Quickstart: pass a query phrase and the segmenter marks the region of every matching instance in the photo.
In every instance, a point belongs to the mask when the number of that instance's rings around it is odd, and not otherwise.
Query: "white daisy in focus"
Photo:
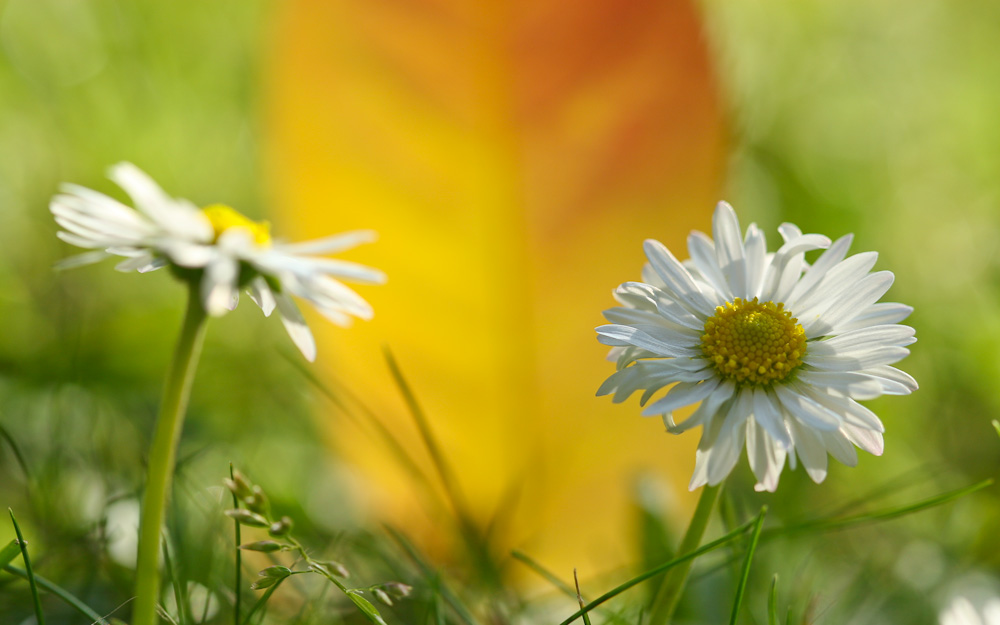
[[[994,598],[989,599],[984,605],[982,611],[978,611],[966,597],[959,596],[952,600],[948,607],[940,613],[939,618],[940,625],[1000,625],[1000,599]]]
[[[692,232],[687,241],[691,259],[681,264],[661,242],[646,240],[643,282],[627,282],[616,288],[615,297],[623,305],[604,312],[610,324],[597,327],[599,342],[613,347],[610,357],[617,361],[617,370],[597,391],[620,403],[639,390],[643,406],[660,390],[672,385],[667,393],[644,408],[643,416],[661,415],[669,432],[676,434],[701,425],[703,429],[690,488],[718,484],[731,472],[745,444],[759,490],[774,491],[787,458],[793,469],[799,459],[814,482],[821,482],[827,474],[827,453],[850,467],[857,463],[856,446],[878,456],[883,452],[883,425],[875,414],[857,402],[886,394],[907,395],[918,387],[913,377],[891,366],[906,356],[915,339],[913,328],[897,324],[912,312],[911,307],[896,303],[877,303],[894,281],[889,271],[870,273],[878,255],[872,251],[847,257],[852,234],[833,242],[819,234],[805,234],[788,222],[778,228],[785,242],[776,253],[767,253],[764,233],[752,223],[743,238],[734,209],[722,201],[713,215],[713,240],[701,232]],[[676,423],[671,413],[699,401],[700,405],[684,423]],[[810,267],[804,260],[805,252],[827,249]]]
[[[237,306],[239,290],[244,289],[268,317],[276,307],[289,335],[308,361],[316,359],[315,341],[290,293],[310,302],[324,317],[339,325],[349,325],[351,316],[369,320],[374,313],[368,303],[337,279],[370,284],[384,283],[383,272],[351,262],[318,256],[342,251],[376,239],[373,231],[352,231],[312,241],[290,244],[273,241],[268,222],[255,222],[226,205],[215,205],[200,209],[188,201],[169,197],[150,177],[129,162],[112,166],[108,177],[124,189],[134,201],[135,209],[93,190],[67,183],[51,201],[50,209],[62,230],[56,236],[73,245],[94,250],[62,261],[63,268],[89,264],[114,255],[125,258],[115,266],[116,270],[147,272],[169,265],[182,279],[199,281],[202,305],[208,314],[219,317]]]

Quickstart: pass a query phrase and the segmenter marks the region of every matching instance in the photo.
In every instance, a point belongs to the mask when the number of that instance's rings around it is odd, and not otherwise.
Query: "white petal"
[[[906,347],[892,346],[885,346],[872,348],[863,352],[855,352],[845,356],[837,356],[819,355],[807,352],[803,358],[803,362],[817,369],[833,371],[858,371],[895,363],[909,355],[909,351]]]
[[[335,277],[347,279],[356,282],[370,284],[385,284],[386,276],[382,271],[356,263],[339,259],[321,258],[311,258],[307,260],[312,270],[322,272]]]
[[[672,295],[671,299],[675,299],[693,311],[699,312],[707,316],[712,314],[714,308],[701,292],[686,269],[662,243],[648,238],[644,244],[645,253],[656,273],[662,278],[666,285],[666,290]]]
[[[667,395],[643,409],[642,416],[656,416],[672,412],[677,409],[703,400],[707,397],[720,385],[719,377],[713,377],[699,383],[681,382],[672,387]]]
[[[874,399],[883,393],[882,384],[871,376],[851,371],[816,371],[807,370],[796,373],[797,380],[811,386],[833,388],[846,395],[858,399]]]
[[[238,262],[231,257],[219,255],[205,268],[201,285],[201,296],[204,309],[210,316],[220,316],[229,311],[235,294],[239,268]]]
[[[843,260],[853,240],[853,234],[848,234],[834,242],[816,261],[806,272],[791,291],[785,304],[789,309],[797,310],[798,299],[804,295],[824,277],[832,268]]]
[[[851,442],[863,450],[876,456],[881,456],[884,450],[884,440],[881,432],[853,426],[855,425],[845,424],[842,429],[843,432]]]
[[[913,311],[913,307],[897,303],[885,302],[872,304],[867,310],[859,314],[850,321],[839,325],[838,330],[842,332],[878,325],[896,324],[908,317]]]
[[[841,356],[853,354],[859,352],[866,352],[874,348],[889,346],[897,346],[904,347],[915,342],[915,331],[912,327],[893,324],[867,327],[842,333],[831,338],[823,340],[809,342],[806,349],[807,353],[811,352],[816,355],[833,356]]]
[[[864,370],[862,373],[876,377],[878,379],[891,382],[899,386],[893,388],[903,387],[899,392],[884,391],[888,394],[908,394],[918,389],[918,383],[912,376],[892,366],[884,365]]]
[[[839,262],[824,275],[813,288],[798,298],[794,310],[801,315],[818,314],[824,310],[830,305],[831,301],[835,301],[853,289],[859,281],[865,277],[877,261],[878,256],[877,252],[863,252],[847,258]]]
[[[837,460],[846,466],[853,467],[857,465],[858,457],[854,447],[844,434],[840,431],[832,432],[821,432],[821,438],[828,452]]]
[[[808,427],[820,430],[837,430],[842,422],[841,418],[830,410],[807,397],[797,390],[793,390],[788,384],[774,386],[777,397],[785,410],[797,421]]]
[[[158,242],[157,247],[177,265],[188,268],[201,268],[207,265],[216,255],[216,250],[210,245],[191,242],[179,239],[168,238]]]
[[[691,259],[704,279],[720,294],[725,301],[730,301],[735,297],[718,264],[714,244],[708,236],[698,231],[692,231],[688,238],[688,248]]]
[[[154,259],[153,255],[147,251],[145,254],[135,256],[127,259],[117,264],[114,268],[118,271],[125,272],[129,272],[143,268],[153,263]]]
[[[64,270],[83,266],[102,261],[111,255],[102,250],[98,250],[75,255],[61,260],[56,263],[54,267],[57,270]]]
[[[306,359],[311,363],[316,359],[316,346],[315,341],[298,308],[288,296],[278,292],[275,296],[276,306],[283,324],[292,340]]]
[[[285,253],[298,254],[329,254],[351,249],[361,244],[373,242],[379,238],[374,230],[358,230],[341,233],[320,239],[289,244],[281,244],[275,245],[275,249]]]
[[[868,275],[856,284],[854,288],[835,301],[824,311],[811,319],[799,317],[808,338],[812,338],[828,334],[837,330],[840,325],[850,321],[861,311],[865,310],[881,298],[892,285],[894,278],[893,273],[886,271],[882,271]]]
[[[697,350],[692,349],[688,346],[690,342],[687,336],[665,330],[654,335],[625,325],[610,324],[601,326],[595,329],[599,335],[598,340],[603,344],[611,346],[620,346],[633,345],[654,352],[660,356],[681,357],[689,357],[701,355]]]
[[[747,229],[745,247],[747,290],[745,297],[750,299],[760,296],[766,274],[767,260],[766,239],[764,233],[753,222]]]
[[[764,429],[757,424],[754,419],[749,419],[746,426],[746,444],[749,462],[752,470],[759,482],[755,485],[755,490],[772,492],[776,490],[779,478],[784,465],[787,452],[785,447],[770,438]]]
[[[794,420],[790,424],[796,452],[810,478],[818,484],[826,478],[828,464],[826,448],[822,442],[818,433]]]
[[[774,395],[761,387],[754,387],[752,392],[753,406],[753,414],[757,423],[766,430],[775,441],[786,449],[791,447],[791,438],[787,430],[779,403]]]
[[[251,282],[248,292],[252,301],[260,307],[265,317],[269,317],[273,311],[276,305],[274,296],[269,286],[264,278],[258,275]]]
[[[690,417],[680,424],[675,424],[672,413],[663,414],[663,419],[668,431],[673,434],[678,434],[715,418],[724,408],[724,404],[730,400],[735,393],[737,387],[732,381],[727,379],[720,384],[711,395],[704,400]],[[717,420],[722,421],[722,416]]]
[[[718,264],[734,295],[744,296],[747,292],[745,251],[743,245],[738,218],[730,205],[725,202],[719,202],[713,214],[713,234]]]

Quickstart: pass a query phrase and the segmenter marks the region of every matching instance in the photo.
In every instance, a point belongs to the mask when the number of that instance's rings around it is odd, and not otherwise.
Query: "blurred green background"
[[[183,292],[167,273],[117,275],[107,264],[56,274],[52,264],[72,251],[58,241],[46,204],[61,182],[71,181],[122,197],[102,175],[108,165],[125,159],[139,163],[169,191],[203,205],[223,200],[254,217],[268,217],[268,176],[262,166],[263,78],[278,3],[246,0],[151,2],[43,0],[0,0],[0,496],[0,506],[13,508],[28,535],[36,569],[106,613],[128,600],[131,572],[115,555],[115,528],[142,485],[142,463],[165,369],[180,320]],[[777,495],[756,495],[743,460],[729,482],[722,518],[741,523],[766,502],[775,524],[906,503],[999,474],[1000,441],[990,422],[1000,414],[995,382],[1000,372],[1000,245],[1000,4],[993,2],[810,2],[748,3],[707,0],[699,6],[730,133],[722,196],[734,204],[744,223],[755,221],[771,235],[782,220],[834,237],[855,232],[854,251],[879,250],[879,267],[897,274],[889,299],[911,304],[919,341],[901,366],[922,384],[915,396],[871,402],[887,427],[885,456],[863,458],[855,470],[833,463],[826,483],[815,487],[801,471],[784,473]],[[323,445],[329,401],[315,391],[280,327],[245,306],[211,327],[183,439],[173,534],[187,577],[226,597],[228,526],[220,516],[217,486],[232,461],[261,483],[318,548],[381,580],[401,578],[417,587],[417,595],[390,618],[415,623],[429,617],[435,577],[419,572],[377,527],[358,526],[356,476]],[[779,604],[810,623],[932,623],[952,594],[1000,595],[1000,497],[995,486],[951,505],[879,526],[765,543],[755,562],[746,623],[763,623],[771,574],[778,573]],[[650,513],[637,496],[634,567],[583,581],[593,596],[668,553],[672,523]],[[732,565],[717,557],[698,569],[685,610],[691,622],[721,622],[728,613]],[[525,600],[496,596],[471,602],[506,602],[509,618],[545,622],[571,614],[573,603],[544,586],[527,585]],[[0,572],[0,622],[31,623],[30,599],[23,581]],[[325,595],[310,610],[283,612],[285,622],[321,622]],[[45,600],[50,623],[78,623],[80,618],[55,601]],[[445,572],[468,567],[457,558]],[[468,594],[492,592],[470,583]],[[0,544],[14,534],[0,528]]]

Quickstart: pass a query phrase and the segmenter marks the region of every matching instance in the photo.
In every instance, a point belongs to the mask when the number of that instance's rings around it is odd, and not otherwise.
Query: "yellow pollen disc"
[[[751,302],[736,297],[732,302],[716,307],[715,314],[706,321],[702,338],[702,350],[722,376],[743,384],[767,384],[785,379],[801,363],[806,351],[806,340],[804,329],[791,314],[783,309],[783,303],[776,304],[770,301],[761,303],[755,297]]]
[[[250,219],[229,206],[219,204],[215,204],[202,209],[203,214],[208,218],[214,230],[216,241],[222,233],[231,228],[238,227],[243,228],[249,231],[258,245],[265,246],[271,243],[270,223],[266,221],[257,222]]]

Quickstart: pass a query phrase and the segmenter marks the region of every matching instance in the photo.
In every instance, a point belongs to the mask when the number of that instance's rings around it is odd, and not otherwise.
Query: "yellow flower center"
[[[749,302],[737,297],[733,302],[715,308],[716,314],[706,321],[702,338],[702,350],[722,376],[743,384],[768,384],[785,379],[801,363],[806,351],[806,339],[803,327],[779,304],[769,301],[760,304],[756,298]]]
[[[215,204],[202,209],[203,214],[208,218],[214,230],[214,241],[218,240],[222,233],[229,229],[236,227],[243,228],[249,231],[258,245],[265,246],[269,245],[271,241],[270,228],[270,223],[266,221],[257,222],[250,219],[229,206],[219,204]]]

